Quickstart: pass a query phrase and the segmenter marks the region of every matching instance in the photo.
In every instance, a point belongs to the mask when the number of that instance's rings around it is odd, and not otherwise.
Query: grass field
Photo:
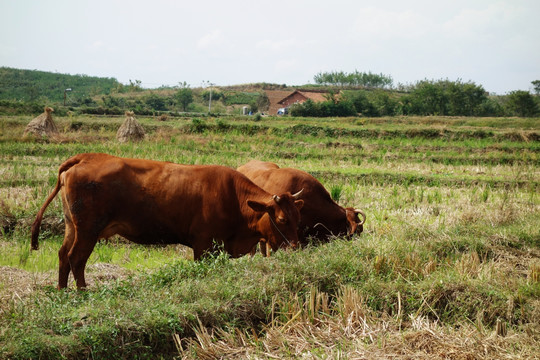
[[[204,117],[174,119],[164,122],[151,118],[137,118],[148,132],[144,142],[119,144],[114,136],[124,118],[88,117],[54,118],[61,133],[55,140],[21,138],[29,117],[0,117],[0,358],[12,359],[101,358],[180,358],[193,359],[236,358],[369,359],[388,358],[503,359],[540,358],[540,118],[464,118],[418,117],[321,119],[298,118]],[[37,211],[56,183],[58,165],[71,155],[83,152],[104,152],[115,155],[196,164],[217,164],[235,167],[255,158],[308,171],[321,181],[341,205],[363,208],[367,216],[364,232],[350,240],[341,239],[295,251],[279,251],[270,258],[257,256],[231,259],[221,253],[194,263],[191,250],[180,246],[145,247],[114,238],[99,243],[88,262],[88,292],[74,290],[56,291],[58,252],[63,236],[62,211],[58,198],[49,206],[43,222],[39,250],[30,252],[29,228]]]

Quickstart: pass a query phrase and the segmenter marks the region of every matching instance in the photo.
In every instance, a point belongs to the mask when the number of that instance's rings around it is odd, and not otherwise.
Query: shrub
[[[5,115],[37,114],[43,113],[44,103],[36,102],[27,102],[12,100],[0,100],[0,114]]]
[[[419,115],[438,115],[465,116],[478,115],[482,110],[481,104],[488,100],[486,93],[482,86],[477,85],[471,82],[464,83],[459,80],[453,82],[448,80],[440,80],[436,81],[428,80],[423,80],[414,85],[410,94],[403,98],[403,110],[404,114]]]
[[[495,99],[497,98],[490,98],[492,97],[488,98],[479,105],[476,111],[476,115],[483,116],[504,116],[505,112],[504,108],[500,102]]]
[[[315,83],[323,85],[346,86],[360,86],[374,88],[383,88],[392,86],[393,80],[391,76],[382,74],[376,74],[356,71],[351,73],[346,73],[342,71],[322,72],[314,76]]]
[[[232,105],[251,104],[257,101],[257,98],[261,95],[257,92],[227,92],[223,97],[223,101],[225,105]]]
[[[316,103],[310,99],[300,104],[294,104],[290,109],[291,116],[318,117],[327,117],[336,116],[340,117],[349,116],[356,116],[356,109],[351,101],[345,100],[337,102],[331,101],[327,101]]]
[[[203,133],[208,127],[208,126],[204,120],[197,118],[193,118],[191,123],[188,128],[193,133]]]
[[[351,102],[355,108],[357,112],[365,116],[371,117],[378,116],[377,112],[374,105],[368,97],[367,91],[355,91],[346,93],[345,98]]]
[[[220,90],[212,89],[211,93],[212,97],[212,101],[216,101],[224,98],[224,94]],[[205,90],[201,93],[201,97],[206,101],[209,101],[210,97],[210,90]]]
[[[507,101],[505,107],[510,114],[523,117],[530,116],[536,116],[539,112],[537,103],[532,95],[527,91],[518,90],[511,92],[508,96]]]
[[[144,101],[149,108],[153,110],[162,111],[168,110],[167,109],[165,98],[160,96],[156,94],[150,94],[146,96],[145,95]]]

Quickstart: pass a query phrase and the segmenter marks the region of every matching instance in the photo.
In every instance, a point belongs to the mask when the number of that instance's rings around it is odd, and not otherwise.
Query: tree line
[[[341,90],[339,96],[329,95],[327,101],[318,103],[309,100],[304,103],[291,106],[290,113],[294,116],[311,116],[316,117],[339,116],[353,116],[360,115],[370,117],[408,115],[473,116],[525,116],[532,117],[540,115],[540,97],[521,90],[513,91],[504,96],[490,96],[481,85],[470,82],[443,80],[422,80],[409,87],[408,91],[404,93],[379,88],[373,89]],[[532,84],[540,86],[540,82]]]
[[[356,70],[353,73],[347,73],[342,71],[320,72],[313,77],[316,84],[323,85],[347,87],[387,88],[392,88],[393,80],[391,76],[382,74],[374,74],[370,72],[360,72]]]

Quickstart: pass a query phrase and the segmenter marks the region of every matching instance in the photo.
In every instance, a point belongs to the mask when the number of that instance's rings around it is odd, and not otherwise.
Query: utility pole
[[[209,103],[209,113],[211,113],[211,109],[212,95],[212,87],[210,87]]]
[[[211,109],[212,95],[212,86],[216,85],[215,84],[208,81],[203,81],[203,85],[204,85],[208,86],[210,90],[209,99],[209,103],[208,112],[211,113]]]

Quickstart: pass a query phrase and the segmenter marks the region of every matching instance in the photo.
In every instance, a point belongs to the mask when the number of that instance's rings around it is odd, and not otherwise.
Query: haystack
[[[144,128],[135,120],[134,116],[134,112],[129,112],[129,111],[125,113],[127,117],[119,129],[116,136],[118,141],[123,142],[134,141],[138,141],[144,139],[145,135]]]
[[[46,106],[43,113],[38,116],[31,121],[27,126],[24,132],[24,135],[32,134],[41,137],[45,136],[50,137],[58,134],[57,128],[52,118],[52,114],[51,114],[54,110],[50,107]]]

